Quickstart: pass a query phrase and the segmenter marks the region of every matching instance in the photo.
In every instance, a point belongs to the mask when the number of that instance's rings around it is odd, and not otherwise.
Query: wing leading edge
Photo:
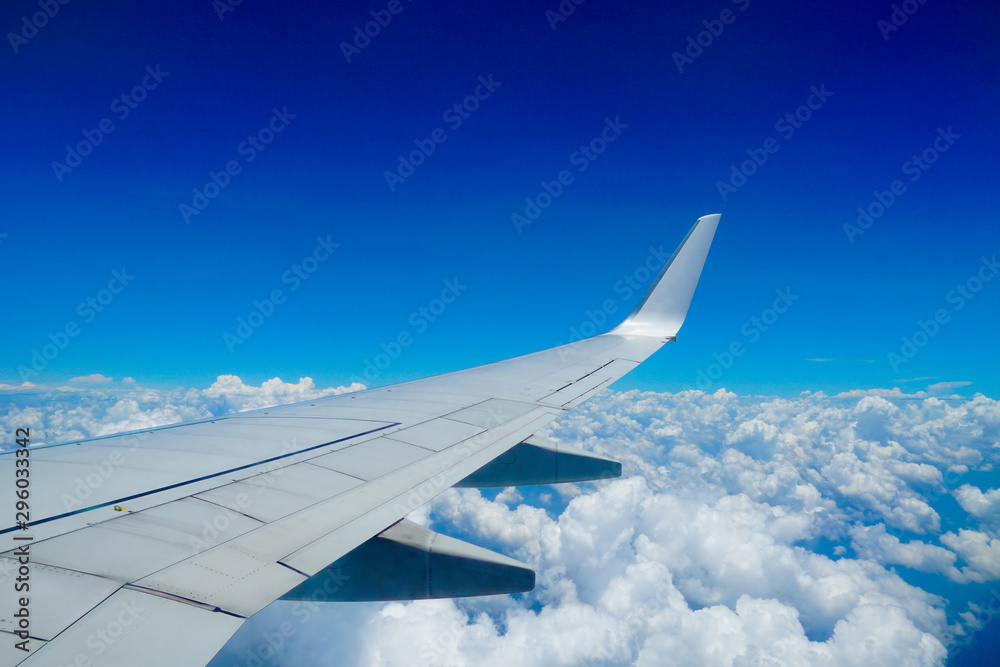
[[[532,438],[534,433],[627,373],[675,336],[685,318],[720,216],[700,218],[629,317],[612,331],[574,343],[478,367],[391,386],[241,414],[38,449],[32,452],[32,476],[41,510],[33,514],[31,655],[13,649],[18,630],[12,584],[18,570],[16,531],[0,529],[0,664],[204,665],[248,617],[278,598],[316,593],[315,599],[338,599],[326,589],[333,565],[353,553],[374,553],[373,540],[408,554],[412,577],[369,592],[357,578],[339,599],[379,599],[410,588],[415,598],[525,590],[534,577],[515,561],[402,522],[406,515],[452,486],[507,482],[528,483],[616,476],[621,470],[614,462]],[[87,474],[113,460],[109,473],[77,508],[61,502]],[[14,476],[14,455],[0,454],[0,474]],[[113,506],[129,497],[127,513]]]

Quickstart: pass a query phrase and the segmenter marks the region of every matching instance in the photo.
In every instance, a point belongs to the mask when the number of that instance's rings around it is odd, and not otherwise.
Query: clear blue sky
[[[779,394],[896,386],[912,392],[938,382],[969,382],[956,391],[1000,396],[996,347],[1000,278],[966,298],[949,292],[967,283],[998,250],[996,169],[1000,12],[994,2],[925,3],[896,30],[886,31],[892,3],[622,3],[588,0],[552,28],[556,3],[269,3],[246,0],[219,18],[212,2],[70,2],[36,31],[23,23],[39,11],[37,3],[19,0],[0,9],[4,136],[0,268],[5,314],[0,333],[1,383],[15,384],[52,337],[67,344],[28,380],[49,386],[94,373],[154,386],[207,386],[218,374],[235,373],[249,383],[311,375],[320,386],[360,381],[374,385],[465,367],[565,342],[610,300],[607,329],[639,298],[618,281],[641,279],[651,246],[669,253],[699,215],[721,212],[722,224],[681,339],[619,386],[671,390],[692,387],[735,342],[746,351],[705,388]],[[278,288],[285,300],[244,341],[227,345],[224,336]],[[893,367],[888,358],[940,311],[943,322],[907,362]],[[893,201],[861,235],[844,230],[898,179]],[[544,188],[562,192],[520,233],[512,221]],[[365,366],[402,334],[410,342],[387,367],[365,377]],[[798,299],[765,330],[755,325],[785,288]],[[448,279],[463,287],[432,323],[419,308],[435,308]],[[389,24],[345,50],[374,13]],[[317,248],[317,237],[338,245],[324,262],[302,264]],[[197,201],[212,172],[226,185],[211,200]],[[730,170],[755,156],[762,162],[742,183]],[[398,162],[428,145],[412,174]],[[83,157],[66,156],[83,141]],[[180,208],[208,203],[195,215]]]

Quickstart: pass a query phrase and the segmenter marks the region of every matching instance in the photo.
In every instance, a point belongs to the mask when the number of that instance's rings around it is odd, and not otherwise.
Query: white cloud
[[[1000,529],[1000,488],[990,489],[985,492],[976,486],[965,484],[954,491],[954,496],[963,509],[972,516],[989,522],[996,528]]]
[[[280,623],[293,622],[294,633],[274,661],[351,664],[548,665],[742,665],[943,664],[947,645],[963,628],[946,620],[945,607],[968,608],[961,598],[948,602],[907,581],[908,570],[961,583],[1000,580],[1000,536],[990,519],[998,514],[1000,489],[974,486],[963,475],[983,475],[1000,462],[1000,403],[980,395],[955,401],[895,390],[850,391],[830,398],[819,392],[792,398],[741,397],[727,391],[662,394],[634,391],[602,394],[540,433],[546,437],[623,460],[625,478],[607,482],[483,493],[473,489],[450,490],[411,516],[421,523],[521,559],[537,570],[537,589],[526,595],[406,603],[334,605],[313,611],[307,623],[294,618],[291,603],[278,603],[250,621],[214,664],[242,663]],[[342,393],[359,387],[318,388],[309,377],[292,384],[276,378],[253,387],[234,376],[221,376],[207,389],[88,388],[71,393],[7,390],[12,407],[0,417],[0,435],[27,424],[44,441],[52,442]],[[975,525],[949,525],[943,535],[937,507],[952,494]]]
[[[953,381],[951,382],[940,382],[929,385],[927,391],[932,394],[943,394],[965,386],[971,385],[972,381]]]
[[[968,533],[937,537],[942,522],[932,505],[956,474],[943,472],[953,465],[986,471],[997,458],[998,403],[980,396],[960,404],[897,391],[857,391],[833,398],[812,394],[795,399],[741,398],[727,392],[662,395],[643,393],[605,394],[558,421],[544,436],[621,458],[632,478],[600,484],[598,490],[572,499],[555,518],[533,507],[488,501],[474,490],[451,490],[432,503],[434,526],[519,557],[538,570],[538,585],[531,597],[542,605],[540,613],[512,602],[491,617],[493,626],[509,628],[506,635],[491,634],[486,647],[458,641],[453,664],[495,664],[515,654],[520,664],[916,664],[943,664],[947,643],[962,629],[946,622],[945,601],[908,583],[891,568],[900,565],[960,582],[992,576],[987,570],[997,544]],[[560,632],[551,619],[563,613],[581,618],[580,604],[594,611],[580,637],[603,637],[595,652],[582,659],[569,648],[555,657],[525,638],[510,635],[511,618],[527,615],[549,633]],[[820,536],[849,543],[853,557],[839,544],[828,557],[804,547]],[[456,602],[455,608],[466,612],[471,635],[484,628],[469,602]],[[406,603],[396,609],[394,624],[413,617],[421,603]],[[392,643],[387,629],[370,640]],[[554,646],[567,644],[565,637],[551,637]]]
[[[363,385],[355,383],[350,386],[317,388],[311,378],[301,378],[298,383],[286,383],[277,378],[266,381],[260,386],[246,385],[238,376],[222,375],[207,389],[154,390],[127,384],[118,389],[64,386],[53,389],[32,385],[33,404],[20,406],[16,401],[0,419],[0,435],[7,441],[17,427],[32,426],[32,443],[49,444],[203,418],[274,405],[307,400],[364,389]],[[22,385],[6,392],[12,398],[26,394],[28,387]]]
[[[897,388],[888,389],[876,388],[866,390],[858,389],[846,391],[835,395],[835,398],[859,398],[867,396],[876,396],[894,398],[925,398],[928,394],[923,391],[919,391],[912,393],[906,393]]]
[[[538,573],[538,584],[530,599],[495,598],[391,603],[369,614],[358,652],[346,657],[339,645],[330,644],[310,656],[314,662],[334,661],[366,665],[440,664],[477,666],[618,665],[880,664],[941,665],[949,632],[940,599],[902,581],[899,576],[869,561],[827,558],[792,544],[803,531],[786,529],[781,510],[756,503],[741,495],[699,500],[653,489],[641,478],[633,477],[602,484],[594,493],[576,497],[556,519],[524,504],[515,508],[486,500],[477,490],[451,490],[433,503],[439,530],[443,524],[527,561]]]
[[[961,569],[962,574],[970,581],[980,583],[1000,579],[1000,538],[991,538],[987,535],[979,531],[964,529],[960,529],[957,533],[949,532],[941,536],[940,541],[949,547],[969,564]]]
[[[853,548],[859,557],[868,558],[883,564],[897,564],[917,570],[942,574],[957,582],[964,583],[968,580],[959,572],[955,565],[957,554],[939,546],[915,540],[904,543],[895,535],[888,534],[884,523],[873,526],[855,525],[850,530]]]
[[[354,383],[348,387],[317,389],[312,378],[306,377],[300,378],[298,383],[286,383],[276,377],[266,381],[259,387],[245,385],[237,375],[222,375],[202,394],[208,397],[221,399],[230,407],[237,411],[243,411],[302,401],[364,389],[365,385]]]
[[[0,383],[0,392],[4,393],[25,392],[31,392],[39,390],[39,385],[26,381],[19,385],[9,385]]]
[[[95,373],[85,376],[80,376],[69,379],[68,382],[73,383],[94,384],[113,382],[113,378],[104,375],[99,373]]]

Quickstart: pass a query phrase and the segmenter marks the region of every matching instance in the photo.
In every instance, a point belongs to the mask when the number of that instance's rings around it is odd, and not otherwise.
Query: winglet
[[[719,213],[699,218],[630,315],[610,333],[666,337],[674,337],[684,321],[720,218]]]

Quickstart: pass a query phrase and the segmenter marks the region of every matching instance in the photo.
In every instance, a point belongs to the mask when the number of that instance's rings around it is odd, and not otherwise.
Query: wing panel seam
[[[400,424],[398,421],[374,429],[296,451],[265,459],[252,463],[211,474],[158,488],[150,491],[135,494],[98,504],[93,506],[30,522],[26,526],[33,526],[121,503],[199,482],[268,463],[304,453],[334,444],[380,431]],[[0,535],[20,529],[17,525],[1,530]]]

